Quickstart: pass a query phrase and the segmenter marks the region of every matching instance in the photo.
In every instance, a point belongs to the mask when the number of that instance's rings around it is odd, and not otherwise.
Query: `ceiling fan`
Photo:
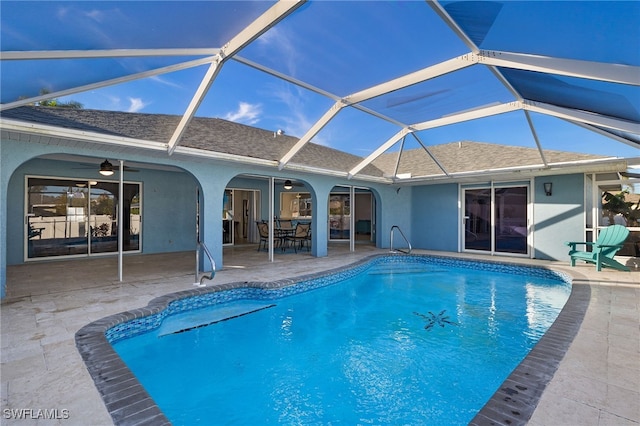
[[[114,172],[118,170],[119,167],[117,165],[115,166],[107,159],[106,159],[98,166],[94,164],[86,164],[81,167],[75,167],[72,169],[91,169],[96,170],[97,168],[99,173],[105,176],[111,176]],[[124,171],[129,172],[137,172],[140,170],[129,167],[125,165],[124,167]]]
[[[285,180],[283,184],[283,188],[286,190],[290,190],[294,187],[305,187],[305,184],[301,182],[298,182],[287,179],[288,180]]]

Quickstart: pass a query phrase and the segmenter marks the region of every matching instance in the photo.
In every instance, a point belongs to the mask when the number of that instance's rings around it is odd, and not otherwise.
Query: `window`
[[[118,252],[118,204],[119,186],[118,182],[75,180],[61,178],[27,177],[26,193],[26,218],[25,223],[26,259],[56,256],[87,255],[98,253]],[[125,183],[123,206],[123,251],[136,251],[140,249],[141,213],[140,183]]]

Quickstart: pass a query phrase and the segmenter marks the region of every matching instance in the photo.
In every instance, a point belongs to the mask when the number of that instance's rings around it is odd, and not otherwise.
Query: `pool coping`
[[[170,425],[171,423],[116,352],[106,336],[107,331],[120,324],[161,313],[174,301],[236,289],[281,289],[306,281],[314,280],[357,268],[380,258],[395,256],[402,259],[407,254],[377,254],[366,257],[348,265],[320,272],[269,282],[256,281],[234,282],[170,293],[153,299],[144,307],[109,316],[93,322],[81,328],[75,335],[76,346],[115,425]],[[526,424],[531,417],[544,390],[550,381],[579,329],[590,299],[590,285],[573,284],[570,296],[555,321],[525,358],[512,372],[469,424],[474,425],[509,425]],[[545,266],[534,266],[496,260],[483,260],[478,262],[502,266],[530,268],[552,271],[566,276],[567,274]],[[414,256],[475,263],[479,261],[455,257],[431,255],[410,255]]]

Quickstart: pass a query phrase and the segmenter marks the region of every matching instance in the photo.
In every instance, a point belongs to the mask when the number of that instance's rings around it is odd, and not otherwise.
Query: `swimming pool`
[[[550,282],[560,283],[561,275],[543,269],[417,256],[384,256],[368,261],[329,277],[312,277],[290,287],[291,282],[269,284],[279,289],[265,290],[247,287],[251,283],[238,283],[223,292],[206,292],[196,297],[172,296],[162,302],[167,309],[149,310],[134,321],[120,322],[108,329],[107,336],[127,360],[125,346],[140,338],[154,340],[166,345],[159,352],[165,354],[178,347],[177,364],[162,360],[162,367],[151,367],[151,379],[136,371],[135,360],[127,359],[167,416],[176,423],[192,423],[195,419],[179,417],[192,410],[188,406],[232,408],[245,414],[261,400],[268,404],[267,412],[274,412],[271,422],[298,423],[390,423],[392,413],[401,413],[395,420],[414,424],[417,418],[430,423],[467,423],[526,354],[552,321],[569,294],[568,284],[548,288]],[[208,395],[202,390],[177,391],[170,372],[176,370],[181,378],[191,366],[198,377],[211,373],[230,372],[237,383],[244,373],[260,391],[253,395],[246,387],[226,400],[236,382],[222,384],[224,391]],[[200,346],[214,340],[219,346],[207,349],[207,355],[199,360],[189,358],[195,352],[173,339],[189,336]],[[197,307],[214,304],[224,311],[218,319],[181,318],[198,312]],[[524,323],[525,332],[516,337],[509,335],[506,343],[498,343],[498,337],[515,323]],[[233,299],[244,299],[244,310],[251,313],[229,321],[218,321],[226,316],[233,316]],[[280,338],[295,350],[281,350],[274,355],[265,350]],[[450,268],[473,272],[470,280],[454,279]],[[347,349],[340,357],[326,356],[338,352],[327,348],[334,340]],[[516,293],[517,306],[507,307],[503,295]],[[444,365],[452,366],[452,372],[442,379],[434,376]],[[235,413],[215,411],[215,419],[234,419]],[[330,284],[356,276],[354,287]],[[369,341],[382,341],[385,351],[366,346]],[[255,380],[264,370],[274,373],[256,385]],[[465,362],[449,346],[473,356]],[[526,278],[525,284],[518,287],[510,281],[513,277]],[[502,370],[499,374],[486,370],[487,365],[499,365]],[[427,287],[437,287],[439,293],[430,295],[422,292]],[[301,327],[301,318],[312,317],[309,328]],[[441,412],[453,412],[457,417],[441,420]],[[150,353],[144,353],[142,367],[149,366]],[[381,306],[380,300],[390,300],[393,310]],[[207,384],[220,382],[220,376],[206,378]],[[267,419],[263,408],[258,410],[261,424]],[[392,297],[385,291],[394,288],[403,290]],[[176,401],[175,393],[189,395],[184,401]],[[347,302],[349,308],[338,308],[339,299]],[[470,321],[475,317],[481,318],[481,328]],[[132,339],[127,337],[151,330],[148,334]],[[425,278],[435,278],[435,284],[425,285]],[[324,373],[315,377],[310,373],[320,369]],[[250,332],[258,329],[264,331],[253,337]],[[485,289],[477,286],[482,282],[491,284]],[[344,387],[345,382],[355,384],[355,388]],[[468,409],[462,404],[475,399]],[[246,359],[240,357],[247,352],[253,356]],[[319,389],[329,381],[330,389]],[[286,366],[284,370],[275,368],[279,363]],[[290,353],[299,357],[282,359]],[[304,299],[313,303],[304,308]],[[437,395],[437,404],[428,399]],[[154,351],[154,343],[144,350]],[[226,354],[228,359],[221,359],[218,354]],[[428,374],[420,378],[415,372]],[[450,291],[456,287],[465,291]]]

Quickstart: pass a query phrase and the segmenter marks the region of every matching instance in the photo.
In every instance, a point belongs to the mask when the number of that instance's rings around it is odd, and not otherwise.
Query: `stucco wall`
[[[534,257],[540,259],[569,260],[568,248],[563,242],[568,241],[584,241],[584,174],[579,174],[540,177],[535,179],[535,201],[533,214],[535,223],[534,242],[535,251]],[[544,182],[552,182],[552,196],[546,196],[544,190]]]
[[[458,184],[443,184],[441,185],[430,185],[413,187],[411,207],[411,221],[412,237],[411,242],[414,248],[444,251],[458,251]]]
[[[196,245],[195,229],[196,201],[196,188],[197,184],[194,178],[187,173],[147,171],[141,176],[143,180],[143,253],[155,253],[194,250]]]
[[[145,170],[141,170],[137,173],[131,173],[124,179],[128,182],[142,182],[142,204],[143,220],[142,245],[144,253],[152,253],[191,250],[195,248],[195,194],[196,182],[188,173]],[[41,159],[33,159],[20,166],[11,177],[9,183],[7,201],[7,264],[11,265],[23,263],[24,253],[24,234],[25,175],[68,178],[86,178],[88,174],[87,170],[77,168],[79,164]],[[95,177],[99,180],[113,180],[102,177]]]

